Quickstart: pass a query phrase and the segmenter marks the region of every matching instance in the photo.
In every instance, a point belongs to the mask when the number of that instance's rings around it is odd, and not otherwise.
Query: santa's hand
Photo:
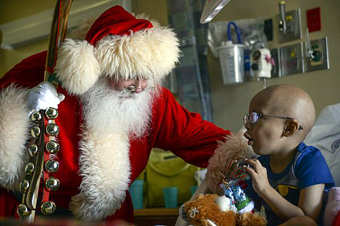
[[[27,103],[29,117],[34,111],[45,110],[50,107],[57,109],[60,102],[64,100],[65,96],[63,94],[57,93],[57,91],[55,87],[49,82],[45,82],[47,81],[41,83],[37,86],[33,88],[28,92]]]
[[[261,165],[261,164],[258,159],[249,159],[244,162],[251,165],[251,167],[249,166],[245,166],[245,169],[247,172],[252,178],[252,185],[255,191],[259,194],[261,194],[267,190],[265,189],[271,188],[271,187],[268,180],[267,169]]]

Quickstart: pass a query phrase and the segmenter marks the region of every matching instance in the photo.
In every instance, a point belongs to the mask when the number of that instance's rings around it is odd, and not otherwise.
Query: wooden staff
[[[31,115],[31,119],[38,124],[31,130],[32,137],[33,137],[28,147],[31,157],[29,164],[25,167],[26,179],[20,183],[20,189],[23,193],[22,204],[20,204],[17,211],[21,218],[31,223],[34,221],[35,213],[37,207],[37,203],[39,195],[39,188],[43,174],[44,161],[49,158],[49,154],[44,151],[46,143],[53,141],[53,135],[57,135],[52,133],[46,134],[45,132],[49,130],[48,126],[53,125],[59,130],[54,120],[58,115],[57,110],[55,118],[51,113],[52,117],[48,116],[47,110],[41,110],[40,112],[36,112]],[[56,79],[54,79],[54,68],[56,64],[57,52],[59,47],[65,38],[67,30],[67,25],[68,17],[71,6],[73,0],[57,0],[52,21],[47,54],[44,77],[44,81],[50,81],[57,89],[58,83]],[[49,197],[49,191],[45,191],[42,200],[45,204],[46,209],[44,212],[42,207],[41,207],[43,214],[52,214],[55,209],[55,204],[52,202],[45,202]],[[46,123],[51,123],[45,128]],[[45,117],[46,114],[47,120]]]
[[[67,25],[69,13],[71,6],[73,0],[57,0],[57,1],[54,13],[51,27],[49,44],[48,49],[46,63],[44,79],[44,81],[49,81],[53,75],[55,64],[56,66],[57,51],[59,47],[64,40],[66,35],[67,29]]]

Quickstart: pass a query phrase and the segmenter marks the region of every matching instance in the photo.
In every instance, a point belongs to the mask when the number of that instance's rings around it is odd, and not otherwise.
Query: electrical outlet
[[[300,39],[302,38],[301,23],[301,10],[299,9],[295,9],[297,10],[294,10],[286,12],[286,16],[285,17],[286,21],[286,25],[287,29],[285,34],[281,31],[279,31],[279,41],[280,43],[287,42]],[[280,20],[280,15],[277,16],[278,20],[279,22]]]
[[[317,8],[311,9],[306,11],[307,17],[307,25],[309,32],[321,31],[321,12],[320,7]]]
[[[280,48],[280,54],[279,52],[280,58],[280,66],[281,76],[285,76],[293,74],[302,73],[304,73],[304,64],[303,43],[287,46]]]
[[[316,70],[329,69],[329,64],[328,45],[328,38],[326,37],[324,38],[310,41],[310,44],[313,57],[307,57],[306,62],[306,72],[314,71]],[[306,46],[304,46],[306,53]]]

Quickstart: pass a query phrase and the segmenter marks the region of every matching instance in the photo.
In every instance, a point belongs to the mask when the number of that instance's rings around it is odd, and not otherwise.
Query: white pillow
[[[321,111],[318,117],[314,126],[311,131],[307,136],[304,141],[308,145],[317,147],[322,153],[326,160],[332,174],[335,182],[335,186],[340,187],[340,103],[328,106]]]

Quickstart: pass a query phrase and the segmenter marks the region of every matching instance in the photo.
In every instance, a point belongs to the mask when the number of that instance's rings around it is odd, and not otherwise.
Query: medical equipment
[[[271,56],[269,49],[263,48],[259,49],[255,49],[251,54],[251,70],[252,76],[259,79],[264,78],[271,78],[271,74],[272,66],[276,64],[275,63]]]
[[[219,54],[220,61],[223,80],[224,85],[228,85],[235,84],[244,82],[244,45],[241,44],[241,38],[240,33],[235,23],[231,21],[228,24],[228,42],[222,42],[222,45],[217,49]],[[232,24],[233,25],[237,34],[237,39],[240,44],[233,44],[230,29]]]

